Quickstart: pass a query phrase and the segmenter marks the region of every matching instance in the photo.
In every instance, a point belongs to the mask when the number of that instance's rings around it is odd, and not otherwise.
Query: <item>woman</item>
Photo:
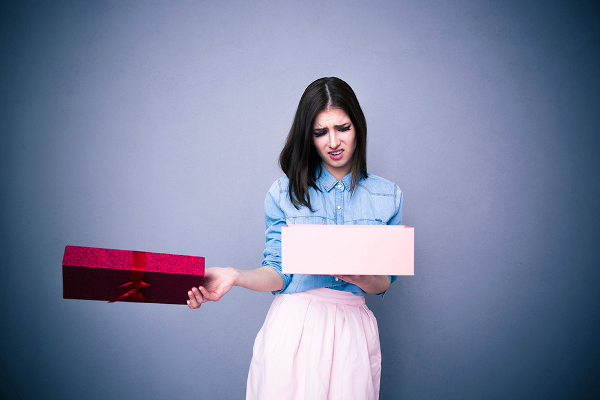
[[[339,78],[322,78],[310,84],[302,96],[291,128],[279,159],[280,166],[286,175],[271,186],[265,201],[266,242],[262,267],[254,270],[242,270],[231,268],[210,268],[206,270],[203,285],[188,292],[190,308],[198,308],[207,301],[217,301],[235,285],[257,291],[272,291],[276,296],[255,342],[248,380],[247,399],[378,399],[381,357],[376,319],[364,303],[364,294],[384,294],[396,277],[360,275],[286,275],[281,272],[281,227],[287,224],[402,224],[402,193],[396,185],[376,176],[367,174],[366,159],[366,121],[356,97],[350,86]],[[345,249],[331,249],[333,253]],[[327,243],[315,243],[323,247]]]

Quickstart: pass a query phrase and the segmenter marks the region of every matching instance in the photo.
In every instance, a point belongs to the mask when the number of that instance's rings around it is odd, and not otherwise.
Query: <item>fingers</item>
[[[352,278],[352,276],[350,275],[332,275],[335,277],[342,280],[347,281],[347,280]]]
[[[191,309],[196,309],[200,307],[200,305],[198,304],[192,291],[188,291],[188,297],[189,299],[187,301],[188,307]]]
[[[192,288],[188,293],[189,298],[187,302],[190,309],[195,309],[199,308],[204,303],[210,301],[217,301],[222,297],[216,292],[210,292],[205,288],[202,285],[197,288]]]
[[[356,284],[360,282],[363,278],[363,276],[359,275],[332,275],[335,277],[339,279],[349,283]]]
[[[201,292],[196,288],[195,287],[188,291],[188,296],[189,298],[187,302],[190,309],[195,309],[200,308],[201,304],[207,301],[203,296]]]

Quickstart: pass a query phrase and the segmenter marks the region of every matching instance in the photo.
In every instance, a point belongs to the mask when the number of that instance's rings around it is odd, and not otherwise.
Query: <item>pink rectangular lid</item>
[[[401,225],[290,225],[282,227],[282,272],[288,274],[347,275],[414,275],[414,228]]]

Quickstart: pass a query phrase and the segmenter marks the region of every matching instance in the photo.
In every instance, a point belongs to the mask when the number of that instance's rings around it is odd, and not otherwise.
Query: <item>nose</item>
[[[338,147],[340,143],[340,141],[337,132],[334,130],[333,130],[329,132],[329,144],[330,148],[334,149]]]

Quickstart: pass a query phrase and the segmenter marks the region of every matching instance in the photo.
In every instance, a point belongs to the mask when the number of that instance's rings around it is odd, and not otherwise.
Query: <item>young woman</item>
[[[234,286],[260,291],[272,291],[276,296],[255,342],[247,385],[247,399],[359,399],[378,399],[381,367],[381,356],[376,319],[365,304],[364,297],[366,293],[383,295],[395,278],[390,276],[371,276],[287,275],[281,273],[281,228],[287,224],[402,224],[402,193],[396,185],[379,177],[367,174],[366,159],[366,121],[355,94],[348,84],[338,78],[322,78],[310,84],[303,94],[279,161],[286,176],[276,181],[269,190],[265,202],[266,241],[262,267],[254,270],[242,270],[231,268],[208,268],[202,286],[189,290],[189,307],[193,309],[208,301],[217,301]],[[344,248],[331,248],[331,252],[343,252]],[[315,243],[314,246],[327,246],[327,243]]]

